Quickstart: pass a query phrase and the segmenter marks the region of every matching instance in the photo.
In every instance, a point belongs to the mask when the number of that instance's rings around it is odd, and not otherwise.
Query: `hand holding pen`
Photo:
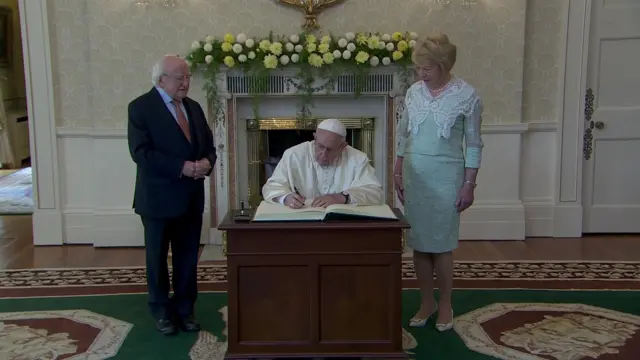
[[[298,209],[304,207],[305,203],[305,199],[300,193],[296,187],[294,187],[294,189],[295,193],[290,194],[285,198],[284,203],[287,206],[294,209]]]

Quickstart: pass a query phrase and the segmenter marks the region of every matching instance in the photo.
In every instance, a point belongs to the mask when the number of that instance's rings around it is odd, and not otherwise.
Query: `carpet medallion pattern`
[[[40,311],[0,313],[0,359],[23,360],[53,360],[57,359],[76,360],[84,359],[91,360],[107,359],[115,355],[118,351],[132,326],[129,323],[85,310],[54,310],[50,311]]]
[[[640,289],[640,262],[587,262],[551,261],[471,262],[457,261],[454,266],[454,288],[512,288],[535,289]],[[24,295],[33,296],[38,289],[46,290],[49,295],[70,295],[87,294],[87,288],[93,289],[91,293],[137,293],[146,291],[146,274],[144,266],[134,267],[62,269],[24,269],[0,271],[0,298]],[[204,291],[222,291],[226,289],[227,275],[226,264],[215,264],[199,265],[197,275],[200,289]],[[412,261],[404,260],[402,264],[402,278],[404,288],[417,288],[417,283]]]
[[[603,308],[580,304],[518,303],[496,303],[468,313],[456,318],[454,327],[469,349],[500,359],[509,360],[545,360],[549,359],[564,360],[598,359],[635,360],[640,352],[640,317]]]

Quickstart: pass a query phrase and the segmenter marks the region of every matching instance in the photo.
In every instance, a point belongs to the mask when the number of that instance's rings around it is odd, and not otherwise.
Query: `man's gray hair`
[[[151,73],[152,80],[152,84],[155,86],[157,85],[160,79],[160,77],[164,75],[165,71],[165,60],[169,57],[175,57],[179,58],[180,56],[177,54],[169,54],[165,55],[153,65]]]

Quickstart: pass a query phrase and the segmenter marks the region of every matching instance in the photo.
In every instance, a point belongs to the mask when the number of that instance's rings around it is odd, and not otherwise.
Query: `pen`
[[[297,188],[295,187],[294,186],[294,190],[297,195],[301,196],[301,195]]]

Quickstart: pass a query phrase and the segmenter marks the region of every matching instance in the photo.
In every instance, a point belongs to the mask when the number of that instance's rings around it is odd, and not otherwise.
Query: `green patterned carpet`
[[[413,359],[462,359],[476,360],[497,358],[484,354],[490,354],[503,359],[581,359],[635,359],[633,353],[640,353],[640,311],[640,292],[626,291],[542,291],[520,290],[455,290],[453,307],[456,311],[456,329],[445,333],[438,333],[431,323],[424,329],[409,329],[410,335],[405,337],[405,346]],[[174,337],[163,337],[156,332],[146,306],[146,295],[141,294],[50,298],[0,299],[0,359],[54,359],[56,355],[61,359],[85,352],[93,353],[93,359],[157,359],[186,360],[217,359],[215,347],[223,341],[224,320],[220,311],[226,304],[226,293],[204,293],[199,296],[196,312],[206,331],[202,333],[196,350],[199,335],[182,333]],[[406,321],[417,308],[418,294],[416,290],[406,290],[403,294],[403,317]],[[485,353],[469,350],[467,344]]]

